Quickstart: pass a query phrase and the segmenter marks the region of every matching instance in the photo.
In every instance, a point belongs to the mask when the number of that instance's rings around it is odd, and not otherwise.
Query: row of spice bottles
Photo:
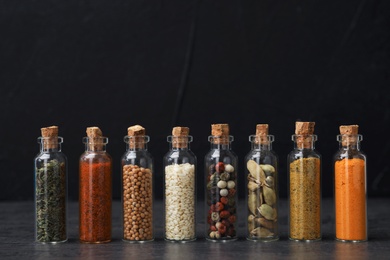
[[[321,239],[321,157],[314,147],[317,137],[314,133],[314,122],[296,122],[296,130],[292,138],[294,142],[294,150],[288,155],[289,171],[289,238],[293,240],[312,241]],[[108,140],[97,127],[88,127],[85,139],[86,151],[80,156],[79,201],[79,238],[82,243],[103,243],[111,241],[112,160],[105,148]],[[206,189],[206,239],[212,241],[232,241],[237,239],[237,157],[231,148],[232,137],[227,124],[213,124],[210,139],[211,149],[205,157]],[[273,241],[279,239],[278,224],[278,157],[272,149],[273,136],[268,134],[268,125],[262,124],[256,126],[256,134],[249,137],[252,146],[250,151],[245,158],[246,168],[247,239],[255,241]],[[360,143],[362,136],[357,134],[357,126],[340,126],[340,148],[334,158],[334,172],[336,239],[343,241],[367,241],[366,198],[366,157],[360,150]],[[175,127],[168,139],[170,146],[169,152],[164,156],[164,170],[165,240],[184,242],[196,240],[196,188],[195,184],[196,164],[196,157],[190,149],[189,144],[192,140],[187,127]],[[66,157],[61,151],[62,138],[58,136],[58,126],[42,128],[42,135],[39,139],[41,151],[35,159],[36,242],[54,243],[67,241],[66,214],[66,166]],[[128,134],[125,138],[127,147],[122,159],[122,197],[123,219],[123,240],[130,242],[144,242],[153,240],[153,159],[147,149],[148,138],[143,127],[137,125],[128,128]]]

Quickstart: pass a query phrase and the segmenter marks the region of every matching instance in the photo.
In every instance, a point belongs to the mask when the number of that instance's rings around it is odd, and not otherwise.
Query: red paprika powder
[[[81,242],[88,243],[103,243],[111,241],[112,205],[112,161],[111,157],[105,150],[108,139],[102,136],[100,129],[96,127],[91,127],[87,128],[87,137],[83,138],[86,145],[86,151],[80,156],[79,181],[79,237]]]

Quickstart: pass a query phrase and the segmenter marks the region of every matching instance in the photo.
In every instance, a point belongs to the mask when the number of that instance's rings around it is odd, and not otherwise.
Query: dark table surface
[[[287,205],[285,200],[280,200],[279,216],[280,234],[280,240],[266,243],[247,241],[245,235],[244,201],[240,201],[239,212],[243,212],[239,218],[238,241],[226,243],[217,243],[209,242],[204,239],[204,230],[203,203],[198,201],[197,222],[197,240],[189,243],[175,243],[163,241],[163,203],[159,201],[155,202],[154,224],[155,228],[155,241],[141,244],[126,243],[121,240],[121,207],[118,201],[113,201],[113,242],[105,244],[83,244],[78,241],[78,202],[69,202],[68,235],[68,241],[60,244],[42,244],[34,242],[34,207],[33,202],[0,202],[0,259],[36,259],[59,259],[63,258],[84,259],[171,259],[235,259],[240,258],[279,259],[390,259],[390,198],[368,199],[368,215],[369,241],[360,243],[348,243],[338,242],[333,239],[334,233],[333,201],[329,199],[323,200],[323,209],[322,226],[323,240],[316,242],[298,242],[287,240]]]

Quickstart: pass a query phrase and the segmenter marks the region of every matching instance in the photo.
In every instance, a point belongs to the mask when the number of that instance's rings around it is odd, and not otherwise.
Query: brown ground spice
[[[320,210],[321,204],[320,169],[320,159],[316,158],[301,158],[290,163],[290,238],[300,240],[315,240],[321,238],[321,214]]]

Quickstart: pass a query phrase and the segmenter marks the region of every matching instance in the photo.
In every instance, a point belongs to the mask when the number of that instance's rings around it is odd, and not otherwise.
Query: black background
[[[390,2],[386,0],[305,1],[227,0],[195,0],[157,1],[126,0],[64,1],[0,0],[0,139],[0,200],[21,200],[33,198],[33,160],[39,149],[36,140],[43,126],[60,125],[60,135],[64,137],[63,151],[69,159],[69,199],[78,199],[78,159],[85,148],[81,141],[87,126],[99,126],[109,139],[108,150],[114,160],[114,199],[120,199],[120,159],[125,150],[123,138],[129,125],[142,124],[151,138],[149,149],[155,159],[155,177],[156,199],[162,198],[162,158],[168,150],[167,136],[175,125],[189,126],[194,139],[191,147],[198,158],[198,197],[203,198],[203,159],[209,148],[208,138],[211,123],[228,123],[235,138],[232,149],[239,155],[241,178],[239,195],[244,197],[244,157],[251,147],[247,137],[255,132],[256,123],[268,123],[275,138],[274,149],[280,157],[280,196],[286,197],[286,157],[293,147],[291,139],[296,119],[316,121],[315,132],[319,137],[316,147],[323,157],[323,197],[332,197],[332,157],[339,147],[336,138],[340,124],[358,124],[364,137],[362,148],[368,156],[368,196],[389,196],[390,150]]]

